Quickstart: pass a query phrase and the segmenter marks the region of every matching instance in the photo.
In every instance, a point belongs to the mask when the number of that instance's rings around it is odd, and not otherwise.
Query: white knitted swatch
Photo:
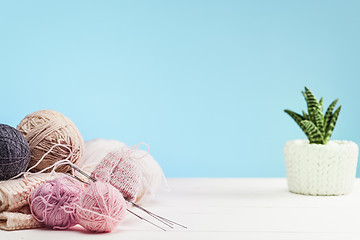
[[[341,195],[351,192],[355,178],[357,162],[358,160],[358,146],[354,142],[348,141],[329,141],[326,145],[316,144],[309,144],[308,140],[294,140],[286,143],[284,149],[284,153],[288,185],[291,192],[309,195]]]
[[[43,227],[44,225],[33,218],[33,217],[30,213],[28,202],[28,198],[32,190],[41,184],[48,180],[56,178],[57,174],[42,173],[44,174],[33,174],[26,177],[27,178],[22,177],[18,179],[3,181],[0,182],[0,229],[5,230],[17,230]]]
[[[0,181],[0,212],[5,211],[15,211],[19,209],[28,204],[28,197],[31,191],[41,184],[48,180],[54,179],[56,176],[56,174],[43,173],[41,174],[33,174],[26,177],[26,178],[22,177],[18,179],[4,181]]]
[[[43,223],[38,222],[31,214],[26,214],[18,212],[3,212],[1,213],[0,214],[0,229],[3,230],[9,230],[7,231],[13,230],[17,230],[35,228],[44,227]]]

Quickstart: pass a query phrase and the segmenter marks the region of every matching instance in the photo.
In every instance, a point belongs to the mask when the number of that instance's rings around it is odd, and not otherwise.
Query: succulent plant
[[[302,92],[307,104],[308,113],[302,110],[302,115],[294,112],[288,109],[284,110],[300,127],[306,135],[310,143],[315,144],[325,144],[329,141],[337,121],[341,109],[341,105],[334,111],[336,105],[339,99],[334,100],[329,106],[324,116],[323,113],[323,97],[318,101],[311,91],[305,87],[305,93],[303,90]]]

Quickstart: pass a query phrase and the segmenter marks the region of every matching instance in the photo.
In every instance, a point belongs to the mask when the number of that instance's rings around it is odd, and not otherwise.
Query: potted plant
[[[358,147],[356,143],[349,141],[339,141],[335,140],[329,141],[337,121],[341,108],[341,106],[334,110],[339,99],[334,100],[327,109],[324,116],[323,111],[323,97],[318,101],[309,89],[305,87],[305,92],[302,91],[307,104],[308,112],[302,111],[302,115],[289,110],[284,110],[300,127],[309,140],[293,140],[286,143],[284,149],[284,153],[286,168],[287,181],[290,192],[308,195],[341,195],[351,192],[355,178],[358,158]]]

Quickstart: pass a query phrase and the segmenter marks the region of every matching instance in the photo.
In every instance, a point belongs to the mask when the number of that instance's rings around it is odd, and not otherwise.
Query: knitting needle
[[[184,228],[188,228],[187,227],[165,218],[155,214],[136,204],[135,203],[128,200],[125,201],[127,201],[133,205],[135,207],[143,211],[157,220],[161,222],[171,228],[173,228],[173,226],[171,225],[175,224]],[[94,182],[98,181],[97,180],[87,174],[81,170],[81,169],[74,165],[71,165],[71,167],[78,172]],[[136,216],[142,220],[144,220],[161,229],[166,231],[166,230],[159,226],[136,214],[128,209],[127,208],[128,211]],[[72,176],[76,179],[80,181],[89,185],[89,183],[87,183],[76,176]]]
[[[150,214],[149,211],[140,207],[136,206],[136,204],[132,202],[127,200],[130,203],[135,207],[143,211],[149,215],[162,223],[170,228],[174,229],[173,228],[175,227],[172,226],[173,224],[167,222],[162,219],[158,218],[157,217]]]
[[[159,228],[164,231],[166,231],[165,229],[146,219],[140,216],[132,211],[128,209],[126,210],[140,219],[145,221]],[[74,175],[67,173],[65,174],[67,175],[74,178],[75,179],[87,185],[90,185],[90,183],[86,182],[78,177]],[[93,181],[96,182],[96,181],[97,180]]]
[[[96,179],[95,179],[86,173],[76,166],[77,165],[71,164],[73,165],[70,165],[73,169],[77,171],[86,177],[94,182],[96,182]]]
[[[139,215],[128,209],[126,210],[131,213],[142,220],[143,220],[161,229],[164,231],[165,231],[167,230],[163,228],[148,220],[144,218]]]
[[[187,227],[185,226],[168,219],[151,212],[151,211],[148,210],[140,206],[133,202],[130,202],[133,206],[140,209],[148,214],[153,217],[167,225],[169,224],[173,225],[174,225],[174,224],[184,228],[187,229]],[[167,222],[168,224],[167,224],[163,222]],[[172,228],[174,227],[170,226],[168,226]]]
[[[87,185],[91,185],[89,183],[83,180],[76,176],[69,173],[65,173],[66,175],[71,177]]]

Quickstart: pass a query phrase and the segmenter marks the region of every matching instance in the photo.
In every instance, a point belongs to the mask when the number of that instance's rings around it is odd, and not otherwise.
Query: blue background
[[[360,115],[359,77],[360,73],[360,1],[193,1],[0,1],[0,59],[1,103],[0,118],[1,122],[16,126],[26,114],[42,109],[53,109],[61,112],[73,120],[86,140],[97,138],[117,139],[131,145],[146,141],[150,146],[150,151],[162,166],[168,177],[285,177],[283,153],[284,143],[288,140],[306,137],[295,124],[283,111],[286,107],[298,112],[305,108],[305,102],[301,94],[302,87],[307,86],[319,97],[324,96],[326,107],[338,96],[343,107],[332,139],[346,139],[360,143],[359,119]]]

